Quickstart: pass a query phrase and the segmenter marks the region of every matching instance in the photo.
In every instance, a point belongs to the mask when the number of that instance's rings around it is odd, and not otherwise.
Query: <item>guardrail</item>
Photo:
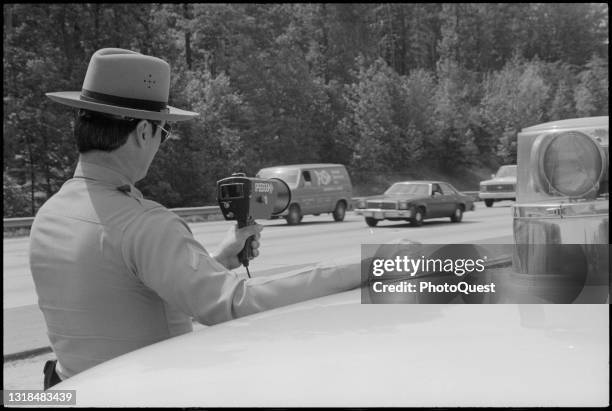
[[[169,209],[181,217],[187,219],[193,219],[199,217],[207,218],[221,216],[220,210],[218,206],[206,206],[202,207],[193,207],[177,208]],[[8,229],[29,229],[33,223],[34,217],[24,217],[22,218],[7,218],[3,219],[3,226],[5,231]]]
[[[191,207],[177,208],[169,209],[181,217],[187,219],[192,219],[202,217],[207,220],[213,217],[221,217],[221,213],[218,206],[205,206],[201,207]],[[4,230],[9,229],[28,229],[31,227],[34,217],[25,217],[21,218],[5,218],[3,221]],[[467,191],[462,193],[471,196],[475,201],[478,200],[478,191]],[[353,198],[353,204],[356,198]]]
[[[11,228],[27,228],[31,227],[31,225],[34,219],[33,217],[27,217],[23,218],[4,218],[3,223],[4,229]]]
[[[467,195],[471,197],[472,197],[473,201],[478,201],[480,200],[479,195],[479,191],[463,191],[462,194]]]
[[[183,218],[198,216],[204,217],[208,217],[214,215],[221,215],[220,211],[219,206],[205,206],[201,207],[193,207],[177,208],[169,209],[178,215]]]

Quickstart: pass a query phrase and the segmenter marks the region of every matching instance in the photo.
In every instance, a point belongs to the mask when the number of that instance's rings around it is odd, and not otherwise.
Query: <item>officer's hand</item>
[[[238,259],[238,255],[242,250],[245,245],[246,240],[254,234],[255,238],[251,243],[251,260],[259,255],[259,247],[260,233],[264,227],[258,224],[250,225],[239,229],[237,224],[229,229],[224,239],[218,248],[217,252],[213,254],[214,258],[227,268],[232,269],[239,267],[241,264]]]

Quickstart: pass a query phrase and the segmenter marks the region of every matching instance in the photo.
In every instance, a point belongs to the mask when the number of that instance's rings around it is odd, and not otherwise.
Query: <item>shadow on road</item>
[[[330,221],[303,221],[296,225],[291,225],[287,224],[284,220],[280,220],[276,222],[273,220],[266,220],[265,227],[288,227],[286,228],[305,226],[313,226],[322,225],[337,224],[342,225],[340,224],[357,221],[359,220],[346,220],[342,222],[337,222],[332,220]]]
[[[410,223],[397,223],[395,224],[391,222],[387,222],[381,223],[385,225],[379,225],[371,228],[401,228],[420,229],[430,227],[446,225],[457,225],[455,224],[463,225],[467,225],[477,223],[480,221],[473,221],[465,220],[460,223],[455,223],[448,221],[424,221],[420,227],[414,226]]]
[[[499,208],[508,208],[512,207],[515,203],[513,202],[509,202],[501,204],[499,204],[496,202],[490,207],[486,207],[483,202],[481,209]]]

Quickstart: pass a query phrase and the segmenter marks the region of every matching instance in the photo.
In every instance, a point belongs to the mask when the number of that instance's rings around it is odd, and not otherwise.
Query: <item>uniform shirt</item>
[[[39,210],[32,226],[30,238],[30,266],[51,345],[58,359],[58,373],[64,379],[112,358],[153,343],[192,331],[191,317],[203,324],[211,325],[264,310],[356,287],[359,283],[359,261],[352,265],[323,264],[271,277],[260,277],[247,280],[228,270],[210,255],[193,236],[189,228],[181,218],[158,203],[144,199],[139,191],[122,175],[113,169],[80,160],[72,179],[68,180]]]

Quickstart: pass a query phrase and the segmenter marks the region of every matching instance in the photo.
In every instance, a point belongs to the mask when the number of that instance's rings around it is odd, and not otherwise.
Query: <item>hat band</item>
[[[151,111],[164,111],[167,107],[167,103],[158,101],[144,100],[120,97],[92,91],[84,89],[81,90],[81,99],[86,101],[105,104],[133,109]]]

